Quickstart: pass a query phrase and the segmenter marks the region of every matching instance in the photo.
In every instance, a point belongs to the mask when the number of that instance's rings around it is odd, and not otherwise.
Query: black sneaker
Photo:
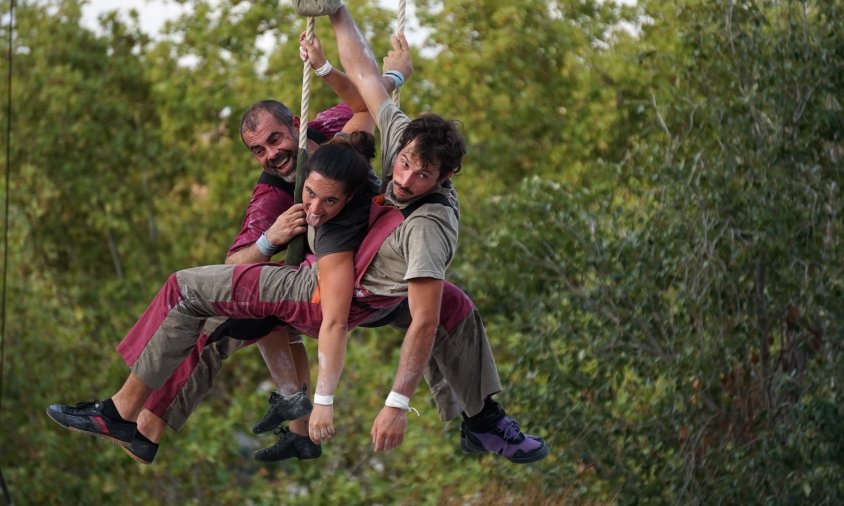
[[[254,452],[254,458],[259,461],[264,462],[277,462],[291,458],[296,456],[299,460],[312,459],[320,457],[322,453],[321,446],[312,442],[308,437],[299,435],[292,432],[286,427],[281,427],[277,432],[280,436],[277,442],[273,445],[267,448],[260,449]]]
[[[103,401],[81,402],[75,406],[56,404],[50,405],[46,411],[49,417],[60,425],[70,430],[102,438],[112,443],[125,447],[130,446],[137,430],[137,424],[133,422],[126,422],[116,421],[104,415],[102,411],[103,407]]]
[[[154,443],[142,440],[136,436],[132,441],[130,446],[122,448],[126,453],[137,462],[143,464],[148,465],[152,463],[159,447],[159,444]]]
[[[312,404],[306,396],[304,386],[301,391],[291,395],[284,395],[273,392],[268,399],[269,407],[262,420],[257,423],[253,428],[253,433],[258,434],[278,429],[283,422],[291,420],[295,420],[309,414],[312,409]]]

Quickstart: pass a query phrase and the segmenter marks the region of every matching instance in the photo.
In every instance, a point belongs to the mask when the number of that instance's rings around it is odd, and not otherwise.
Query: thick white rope
[[[305,149],[307,145],[307,132],[310,96],[311,70],[310,60],[306,59],[303,66],[302,96],[301,100],[300,115],[299,149]],[[307,22],[306,35],[306,39],[309,43],[313,41],[314,37],[314,17],[308,17]]]
[[[404,33],[406,24],[406,0],[399,0],[399,3],[397,15],[397,33]],[[393,100],[398,108],[400,104],[400,88],[397,87],[393,93]]]
[[[299,155],[297,159],[296,174],[293,199],[295,203],[302,203],[302,191],[304,183],[302,164],[306,154],[307,141],[308,113],[310,97],[310,73],[311,67],[310,62],[306,58],[303,67],[302,96],[301,100],[299,142]],[[305,241],[304,236],[300,235],[293,238],[288,244],[286,258],[287,264],[297,265],[304,260]],[[314,35],[314,17],[307,17],[306,40],[313,41]]]

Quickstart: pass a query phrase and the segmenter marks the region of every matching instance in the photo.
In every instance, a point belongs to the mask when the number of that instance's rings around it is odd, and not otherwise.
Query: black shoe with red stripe
[[[47,409],[48,416],[60,425],[70,430],[96,436],[123,447],[129,447],[134,439],[138,424],[132,422],[118,421],[112,419],[103,414],[103,401],[81,402],[75,406],[56,404],[50,405]]]
[[[148,465],[152,464],[158,449],[160,445],[147,440],[143,440],[136,435],[130,446],[122,448],[126,453],[137,462],[143,464]],[[142,433],[138,432],[139,436]]]

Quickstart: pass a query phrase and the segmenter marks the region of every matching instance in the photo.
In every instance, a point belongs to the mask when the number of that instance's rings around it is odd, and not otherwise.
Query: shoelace
[[[505,424],[501,428],[503,432],[503,438],[509,442],[519,443],[523,440],[524,436],[521,434],[519,422],[510,418],[506,418]]]

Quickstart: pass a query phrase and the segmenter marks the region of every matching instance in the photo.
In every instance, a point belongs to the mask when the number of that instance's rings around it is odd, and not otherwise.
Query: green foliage
[[[173,174],[156,166],[155,158],[162,148],[157,132],[157,117],[135,48],[142,36],[135,30],[112,22],[105,38],[78,29],[79,7],[73,2],[55,2],[55,18],[46,17],[43,10],[24,7],[18,11],[19,36],[16,41],[16,70],[13,83],[13,103],[27,105],[16,110],[12,160],[18,170],[10,193],[13,207],[30,230],[27,239],[40,245],[31,252],[37,264],[62,273],[75,285],[114,273],[123,278],[127,263],[158,263],[153,231],[155,219],[151,196],[166,188]],[[149,225],[150,233],[135,233]]]
[[[687,6],[675,10],[698,32],[710,34],[650,57],[647,72],[654,76],[677,75],[675,82],[654,81],[652,115],[660,131],[637,141],[625,160],[615,166],[623,186],[572,190],[538,178],[469,215],[470,241],[463,241],[459,278],[485,311],[498,317],[514,355],[504,359],[516,377],[533,380],[510,391],[518,400],[547,407],[545,418],[559,421],[548,429],[567,443],[563,460],[575,467],[564,477],[589,483],[582,497],[604,501],[608,490],[623,502],[836,503],[843,492],[832,476],[842,473],[837,455],[842,433],[829,421],[839,396],[841,319],[836,309],[841,297],[840,147],[832,143],[823,120],[839,109],[841,64],[822,64],[839,51],[840,22],[812,4],[802,14],[782,6],[766,9]],[[656,17],[649,32],[657,39],[673,26]]]
[[[470,147],[463,174],[457,180],[463,204],[461,246],[450,276],[473,297],[485,320],[506,390],[498,397],[527,431],[545,436],[553,450],[546,460],[526,467],[459,454],[459,421],[441,422],[422,386],[403,447],[385,454],[373,454],[369,430],[392,380],[402,335],[385,329],[354,332],[336,408],[339,433],[319,460],[258,466],[250,451],[274,440],[247,432],[266,403],[266,373],[255,350],[234,355],[213,392],[181,433],[166,436],[154,466],[141,467],[107,444],[62,432],[42,414],[48,403],[105,396],[126,376],[112,349],[171,270],[220,261],[238,226],[258,170],[238,140],[239,115],[254,100],[275,96],[298,110],[301,69],[296,40],[305,22],[277,1],[179,0],[190,12],[168,24],[156,40],[108,14],[98,35],[80,27],[80,3],[58,0],[19,5],[14,53],[12,167],[9,272],[0,440],[0,467],[18,504],[709,504],[835,504],[843,502],[842,321],[842,104],[844,89],[844,11],[837,1],[645,1],[624,8],[611,2],[419,2],[416,12],[431,36],[415,55],[415,73],[402,92],[402,106],[411,114],[430,110],[461,119]],[[378,56],[386,54],[394,13],[368,5],[351,7]],[[314,86],[311,115],[335,102],[328,88]],[[316,25],[330,59],[337,52],[325,18]]]
[[[558,180],[576,181],[595,169],[595,160],[621,158],[627,147],[625,140],[636,128],[636,112],[618,106],[620,96],[635,79],[634,63],[608,51],[613,40],[626,37],[612,26],[626,19],[613,4],[571,1],[551,2],[535,0],[513,4],[493,1],[462,0],[449,2],[422,2],[419,19],[434,30],[428,44],[437,53],[432,62],[435,71],[424,71],[419,78],[429,82],[421,94],[427,108],[444,110],[462,121],[471,145],[470,160],[476,170],[489,174],[491,190],[498,192],[528,175],[538,174]]]

